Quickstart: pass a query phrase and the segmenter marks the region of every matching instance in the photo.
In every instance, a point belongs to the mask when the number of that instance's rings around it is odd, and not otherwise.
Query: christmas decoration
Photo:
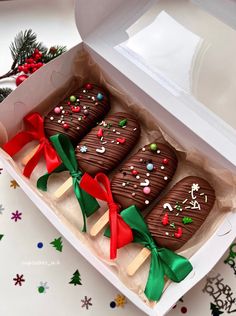
[[[92,305],[91,300],[93,299],[91,297],[89,298],[86,296],[85,295],[84,299],[81,300],[82,304],[81,306],[82,308],[86,308],[88,311],[90,305],[91,307]]]
[[[220,316],[218,315],[223,314],[223,312],[219,310],[219,309],[215,304],[211,303],[210,308],[212,312],[212,316]]]
[[[11,219],[15,221],[16,223],[17,221],[23,219],[21,217],[22,213],[20,213],[17,209],[14,214],[14,212],[12,212],[12,216]]]
[[[10,183],[10,187],[14,188],[15,189],[20,186],[19,185],[16,181],[17,180],[11,180]]]
[[[19,75],[16,79],[16,86],[19,86],[22,82],[28,78],[28,76],[26,75]]]
[[[39,293],[41,294],[44,293],[45,294],[47,289],[49,289],[48,284],[47,286],[47,282],[40,282],[40,284],[37,288]]]
[[[0,88],[0,104],[13,90],[10,88]]]
[[[15,281],[15,285],[23,286],[22,285],[22,283],[26,281],[25,280],[23,277],[24,277],[22,273],[22,275],[16,274],[16,277],[12,279],[14,280],[12,281]]]
[[[9,71],[0,77],[0,79],[8,78],[17,74],[23,72],[24,74],[33,73],[43,66],[46,63],[57,57],[66,51],[66,46],[55,46],[48,49],[41,43],[37,41],[37,35],[30,29],[28,30],[22,31],[17,34],[10,46],[11,55],[12,55],[13,62]],[[18,85],[23,81],[18,76],[16,83]],[[25,80],[28,76],[23,76]]]
[[[71,282],[70,280],[69,284],[73,284],[74,286],[78,285],[82,285],[81,280],[80,274],[78,270],[78,268],[74,273],[72,277],[71,278]]]
[[[118,294],[115,299],[116,305],[118,307],[122,307],[122,309],[127,302],[125,296],[123,295]]]
[[[57,238],[56,240],[56,238],[51,242],[49,243],[54,246],[57,251],[62,252],[63,247],[63,243],[62,242],[61,237]]]
[[[4,236],[3,234],[0,234],[0,242]]]

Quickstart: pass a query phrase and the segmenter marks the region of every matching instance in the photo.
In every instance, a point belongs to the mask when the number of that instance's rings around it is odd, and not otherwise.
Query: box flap
[[[204,139],[216,150],[222,152],[226,143],[232,154],[236,149],[236,123],[235,106],[236,92],[234,88],[236,64],[235,56],[236,46],[236,31],[188,0],[136,0],[122,1],[102,0],[97,8],[84,0],[78,0],[76,12],[81,12],[77,17],[77,23],[86,44],[121,72],[150,96],[189,127],[199,136]],[[95,0],[91,3],[95,6]]]

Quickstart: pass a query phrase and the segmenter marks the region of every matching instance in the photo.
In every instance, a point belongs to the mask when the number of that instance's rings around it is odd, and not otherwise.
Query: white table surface
[[[121,294],[93,268],[89,265],[43,216],[22,191],[19,187],[14,188],[11,184],[12,178],[0,167],[0,303],[0,316],[28,316],[55,315],[59,316],[94,315],[100,316],[115,315],[123,316],[128,315],[145,315],[128,301],[123,307],[117,305],[113,309],[110,305]],[[74,22],[73,0],[56,0],[44,1],[15,0],[11,1],[0,1],[0,45],[1,49],[0,68],[0,74],[7,72],[12,62],[8,46],[19,31],[31,28],[37,33],[39,40],[49,47],[56,44],[65,45],[69,48],[78,42],[79,35]],[[221,292],[217,287],[217,279],[212,281],[211,287],[215,291],[210,295],[210,286],[206,287],[207,277],[202,281],[179,301],[176,307],[167,315],[172,316],[186,315],[195,316],[220,315],[211,309],[211,303],[221,305],[221,300],[228,302],[221,310],[224,314],[236,315],[236,303],[226,295],[226,286],[231,287],[232,299],[236,297],[236,280],[233,268],[223,262],[228,253],[217,265],[211,273],[212,276],[221,275],[217,278],[221,280]],[[78,268],[82,285],[75,286],[69,283],[73,274]],[[55,238],[62,237],[63,248],[61,252],[57,250],[50,244]],[[14,79],[0,81],[0,86],[10,86],[15,89]],[[17,274],[22,275],[24,280],[21,286],[13,280]],[[88,309],[82,306],[85,295],[92,305],[88,305]],[[16,211],[21,213],[21,218],[16,221],[12,217]],[[43,284],[46,293],[39,293],[39,288]],[[42,247],[38,248],[40,242]]]

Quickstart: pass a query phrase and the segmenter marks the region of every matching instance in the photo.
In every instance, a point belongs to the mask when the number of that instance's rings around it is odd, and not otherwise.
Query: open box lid
[[[81,36],[86,44],[110,63],[153,99],[212,147],[236,167],[236,120],[235,109],[236,91],[234,83],[234,76],[236,68],[235,52],[236,48],[236,32],[232,27],[232,17],[236,9],[236,2],[232,0],[211,1],[191,0],[103,0],[97,1],[76,0],[76,22]],[[221,3],[224,8],[223,13],[217,15]],[[218,18],[210,14],[214,12]]]

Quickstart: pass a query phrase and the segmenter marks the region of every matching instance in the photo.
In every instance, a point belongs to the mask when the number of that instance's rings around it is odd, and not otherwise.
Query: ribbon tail
[[[151,260],[149,273],[148,278],[144,292],[147,298],[152,301],[158,301],[162,295],[162,294],[164,287],[164,276],[165,274],[163,266],[159,258],[158,253],[156,253],[153,249],[151,256]]]
[[[48,180],[52,174],[57,173],[59,173],[63,171],[67,170],[64,165],[65,164],[61,164],[60,166],[53,170],[53,172],[44,174],[44,175],[40,177],[37,181],[37,188],[43,191],[47,191],[47,188]]]
[[[57,153],[53,147],[52,147],[49,143],[44,146],[44,155],[46,163],[46,166],[49,173],[50,173],[55,169],[61,164],[61,161]]]
[[[75,195],[79,203],[81,209],[83,220],[83,226],[82,231],[85,232],[87,231],[86,218],[85,206],[84,201],[81,194],[81,189],[79,185],[78,180],[75,178],[73,178],[73,187]]]
[[[96,199],[89,194],[83,190],[81,188],[81,197],[83,201],[85,209],[86,217],[88,217],[95,213],[100,207],[100,206]]]
[[[25,131],[23,131],[14,136],[11,140],[4,144],[2,147],[6,153],[7,152],[11,157],[13,156],[19,151],[28,143],[32,141],[34,139],[31,134]]]
[[[170,250],[165,248],[161,248],[163,249],[159,249],[159,255],[163,263],[165,275],[167,275],[172,281],[176,282],[180,282],[191,272],[193,268],[189,260],[186,258],[177,254]]]
[[[118,242],[117,233],[118,235],[117,218],[117,210],[114,208],[113,210],[110,206],[109,213],[109,219],[111,232],[110,245],[110,259],[115,259],[117,255]]]
[[[38,149],[34,155],[28,162],[25,167],[23,171],[23,175],[29,178],[32,172],[38,163],[41,157],[43,148],[43,145],[41,144]]]
[[[133,235],[132,230],[128,224],[124,222],[124,221],[120,215],[121,214],[117,214],[117,228],[118,232],[117,237],[117,247],[120,248],[124,247],[125,246],[133,241]]]

